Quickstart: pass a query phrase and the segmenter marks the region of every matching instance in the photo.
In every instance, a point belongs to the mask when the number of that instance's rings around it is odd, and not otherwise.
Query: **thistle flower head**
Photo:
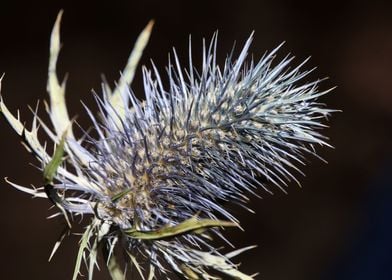
[[[91,220],[82,237],[75,268],[74,279],[78,276],[82,259],[88,261],[90,280],[97,260],[97,249],[102,248],[113,279],[122,275],[116,256],[117,249],[122,251],[131,266],[135,266],[143,279],[152,279],[164,274],[169,279],[172,271],[188,279],[217,279],[210,270],[217,271],[237,279],[254,279],[239,270],[230,259],[247,248],[225,254],[213,246],[211,236],[223,237],[221,229],[228,226],[239,226],[239,222],[225,206],[230,202],[246,207],[249,194],[258,193],[260,188],[269,193],[275,187],[284,191],[287,183],[295,178],[292,172],[300,172],[296,165],[302,165],[305,154],[315,154],[313,145],[328,145],[318,130],[324,127],[322,120],[331,112],[316,100],[328,91],[318,91],[318,82],[301,82],[311,71],[301,71],[303,64],[289,69],[292,58],[288,57],[276,64],[273,60],[279,47],[255,62],[247,58],[252,36],[246,42],[238,57],[229,54],[222,68],[216,62],[217,36],[213,38],[208,46],[204,44],[201,71],[193,66],[191,49],[187,68],[183,69],[175,52],[167,68],[167,74],[164,79],[153,64],[152,69],[143,68],[145,101],[139,101],[130,87],[136,67],[150,34],[152,22],[141,33],[118,84],[114,90],[104,83],[102,96],[95,95],[99,114],[95,114],[85,106],[95,131],[95,136],[85,133],[81,139],[75,138],[64,100],[65,85],[58,82],[56,66],[60,43],[59,36],[60,13],[53,30],[51,40],[48,87],[50,104],[47,108],[54,129],[43,123],[34,110],[33,126],[30,130],[11,114],[1,98],[0,103],[1,111],[13,128],[22,138],[27,148],[41,162],[44,180],[43,187],[32,189],[10,183],[18,189],[38,197],[48,198],[56,205],[71,228],[74,217],[87,215]],[[56,146],[54,154],[50,155],[37,136],[38,127],[43,128]]]

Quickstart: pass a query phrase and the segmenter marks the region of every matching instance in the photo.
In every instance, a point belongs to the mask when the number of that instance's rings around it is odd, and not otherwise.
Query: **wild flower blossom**
[[[152,69],[143,68],[145,101],[138,100],[130,88],[137,64],[150,35],[152,23],[148,25],[139,37],[125,69],[114,91],[103,82],[103,97],[95,96],[99,111],[98,118],[86,107],[97,137],[85,133],[82,139],[75,138],[64,100],[65,83],[60,84],[56,74],[56,65],[60,46],[59,31],[61,12],[55,24],[51,37],[48,88],[50,103],[47,108],[54,130],[41,121],[35,109],[31,130],[9,112],[2,98],[0,102],[1,112],[12,127],[21,137],[26,147],[42,165],[44,184],[38,188],[28,188],[9,182],[13,187],[37,197],[48,198],[57,206],[70,228],[76,216],[88,216],[91,221],[81,238],[73,279],[78,277],[82,260],[86,260],[90,280],[97,262],[98,250],[102,248],[112,279],[122,279],[123,273],[115,256],[118,249],[126,256],[128,266],[136,267],[142,279],[154,279],[164,274],[168,280],[174,272],[186,279],[221,279],[213,271],[238,279],[254,279],[240,271],[230,259],[248,248],[225,254],[213,246],[211,239],[214,235],[223,238],[221,228],[229,226],[239,226],[239,221],[226,209],[226,203],[234,203],[246,207],[249,193],[258,193],[258,187],[270,192],[271,184],[283,190],[289,180],[296,180],[291,171],[301,172],[298,168],[306,154],[315,154],[313,145],[328,145],[318,129],[325,127],[321,121],[331,113],[317,99],[328,92],[316,89],[320,81],[301,82],[311,71],[301,71],[302,64],[291,70],[288,66],[293,58],[287,57],[273,67],[273,61],[278,48],[267,54],[258,62],[246,61],[252,35],[247,41],[237,59],[230,53],[221,69],[216,62],[217,39],[215,35],[207,48],[204,44],[202,67],[200,73],[195,69],[190,48],[188,69],[183,70],[175,52],[173,62],[169,62],[167,69],[169,87],[165,88],[163,80],[153,64]],[[54,154],[50,155],[36,135],[41,126],[56,146]],[[55,247],[54,252],[62,240],[62,235]]]

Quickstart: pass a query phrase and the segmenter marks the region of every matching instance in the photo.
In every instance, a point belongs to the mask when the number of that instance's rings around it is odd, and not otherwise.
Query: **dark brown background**
[[[289,280],[341,279],[346,267],[351,267],[351,258],[357,247],[368,246],[375,248],[366,234],[372,224],[372,206],[377,205],[378,198],[385,198],[392,206],[382,182],[390,182],[392,121],[392,9],[388,1],[286,1],[281,0],[245,1],[119,1],[70,1],[58,5],[56,1],[0,2],[0,72],[5,72],[2,91],[7,104],[13,111],[20,107],[23,120],[32,120],[26,105],[34,106],[37,99],[48,99],[45,91],[49,33],[59,8],[65,9],[62,31],[63,49],[60,57],[59,74],[70,73],[67,90],[67,99],[72,115],[78,113],[80,123],[88,123],[79,100],[92,104],[91,89],[100,90],[100,74],[104,72],[109,81],[115,80],[125,63],[136,37],[149,19],[154,18],[156,22],[151,41],[145,53],[143,63],[148,64],[151,57],[162,70],[172,46],[176,46],[179,53],[186,55],[188,34],[192,34],[194,51],[200,50],[202,36],[210,37],[215,30],[219,29],[219,50],[221,62],[235,40],[241,45],[253,29],[257,32],[251,50],[257,58],[283,41],[287,42],[279,53],[282,57],[289,52],[295,54],[297,64],[310,55],[313,57],[306,67],[319,66],[312,78],[331,77],[320,86],[324,89],[337,85],[337,89],[322,100],[332,108],[342,109],[343,113],[334,114],[330,120],[331,128],[325,131],[336,149],[323,148],[318,151],[330,164],[325,164],[313,158],[304,170],[307,176],[301,179],[303,188],[290,184],[288,196],[276,191],[274,196],[263,195],[263,201],[253,197],[251,205],[258,213],[253,215],[240,211],[236,212],[247,232],[231,230],[226,234],[238,247],[256,243],[259,247],[241,256],[242,269],[249,273],[259,271],[261,275],[258,279]],[[62,228],[59,222],[45,219],[50,205],[46,200],[33,199],[13,189],[5,183],[1,183],[0,196],[1,229],[0,233],[1,279],[71,279],[78,237],[72,237],[66,241],[50,264],[46,262],[53,245]],[[1,178],[5,176],[23,185],[40,184],[41,176],[28,162],[35,163],[19,143],[19,139],[5,123],[0,121]],[[140,70],[133,88],[142,97]],[[387,253],[382,260],[388,268],[392,263],[392,253]],[[390,210],[385,210],[380,213],[387,222],[392,220]],[[360,279],[346,271],[345,279]],[[385,273],[381,271],[374,279],[384,279]],[[108,279],[105,274],[98,279]],[[376,256],[371,261],[379,262]],[[354,266],[360,272],[361,266]]]

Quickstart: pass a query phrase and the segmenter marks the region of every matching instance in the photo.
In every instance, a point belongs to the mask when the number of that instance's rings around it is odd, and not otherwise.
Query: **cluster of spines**
[[[70,168],[60,165],[51,185],[57,198],[56,203],[67,218],[67,212],[74,215],[93,214],[95,218],[83,236],[75,271],[79,271],[81,257],[91,238],[95,243],[104,239],[111,253],[121,237],[127,241],[125,248],[133,264],[140,269],[134,256],[139,255],[150,261],[150,270],[155,267],[166,273],[164,262],[177,272],[190,279],[196,275],[208,280],[212,276],[205,270],[209,267],[240,279],[252,279],[237,270],[230,258],[242,250],[225,255],[213,248],[204,229],[214,227],[213,232],[224,239],[215,221],[224,218],[239,226],[239,221],[227,210],[226,203],[236,203],[246,208],[247,193],[257,194],[258,186],[271,193],[270,183],[285,191],[287,181],[296,180],[291,170],[300,171],[297,165],[302,163],[306,153],[315,154],[314,144],[328,145],[318,130],[323,127],[322,120],[332,112],[316,100],[329,91],[317,91],[318,81],[299,84],[311,71],[300,71],[306,61],[293,69],[288,68],[293,58],[287,57],[273,67],[273,60],[280,46],[260,59],[258,63],[251,61],[246,65],[246,59],[252,39],[250,36],[236,61],[232,52],[227,58],[222,69],[216,63],[217,36],[214,36],[208,48],[204,44],[202,69],[199,73],[193,65],[191,48],[189,48],[189,67],[184,71],[174,50],[174,64],[169,61],[168,72],[169,87],[165,88],[155,65],[151,71],[143,67],[145,101],[139,101],[128,86],[133,79],[134,69],[128,67],[114,92],[104,83],[104,98],[96,97],[101,121],[86,107],[98,136],[85,135],[85,140],[75,140],[64,102],[64,85],[58,85],[55,69],[59,48],[59,17],[52,36],[48,89],[52,101],[48,111],[55,129],[55,134],[40,120],[35,110],[33,128],[28,132],[9,112],[1,99],[1,111],[30,149],[41,162],[44,171],[53,161],[37,139],[38,120],[53,141],[64,147]],[[139,38],[135,48],[144,49],[151,28],[150,24]],[[42,189],[32,190],[13,184],[19,189],[43,198]],[[149,238],[155,234],[167,234],[170,230],[176,232],[171,239]],[[96,247],[90,248],[90,270],[95,265]],[[134,65],[140,57],[140,49],[135,57],[131,55],[129,65]],[[183,229],[191,224],[190,229],[203,228],[203,232]],[[200,226],[204,220],[208,221],[205,227]],[[98,241],[97,232],[103,232]],[[86,141],[93,148],[87,149]]]

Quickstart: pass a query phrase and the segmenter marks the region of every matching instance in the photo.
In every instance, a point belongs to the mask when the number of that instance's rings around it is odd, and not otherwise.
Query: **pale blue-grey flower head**
[[[293,180],[307,154],[315,154],[314,145],[328,145],[319,130],[325,126],[321,122],[332,112],[318,102],[318,98],[328,92],[318,90],[319,81],[302,82],[310,71],[301,71],[303,63],[291,69],[292,57],[287,57],[278,62],[273,61],[280,46],[257,61],[250,59],[248,55],[253,34],[246,42],[238,56],[230,54],[221,67],[216,61],[217,35],[213,36],[211,42],[203,45],[202,68],[197,70],[192,61],[192,53],[189,49],[189,59],[184,69],[174,51],[165,74],[161,75],[155,66],[143,69],[145,101],[140,101],[130,88],[137,64],[150,35],[152,22],[140,35],[126,67],[114,91],[104,82],[101,96],[95,95],[98,110],[91,110],[86,106],[95,134],[84,133],[82,140],[75,137],[64,99],[65,85],[58,82],[56,66],[60,43],[59,36],[60,15],[52,32],[48,87],[50,103],[47,108],[54,130],[42,122],[34,110],[33,127],[29,130],[10,113],[2,100],[0,104],[2,113],[41,164],[44,172],[44,186],[36,189],[27,188],[11,183],[16,188],[39,197],[48,198],[58,207],[71,228],[74,216],[87,215],[91,221],[82,237],[74,275],[74,280],[78,275],[83,256],[88,263],[90,280],[95,266],[98,248],[103,247],[111,275],[115,279],[122,275],[114,248],[120,248],[131,266],[136,267],[142,278],[171,277],[173,271],[187,279],[213,279],[214,270],[237,279],[254,279],[240,271],[230,259],[243,250],[226,253],[213,247],[212,236],[223,238],[221,228],[229,226],[239,226],[239,222],[228,210],[227,205],[235,203],[246,208],[249,194],[260,194],[278,189],[285,191],[287,183]],[[37,136],[39,123],[56,146],[54,155],[49,155]]]

